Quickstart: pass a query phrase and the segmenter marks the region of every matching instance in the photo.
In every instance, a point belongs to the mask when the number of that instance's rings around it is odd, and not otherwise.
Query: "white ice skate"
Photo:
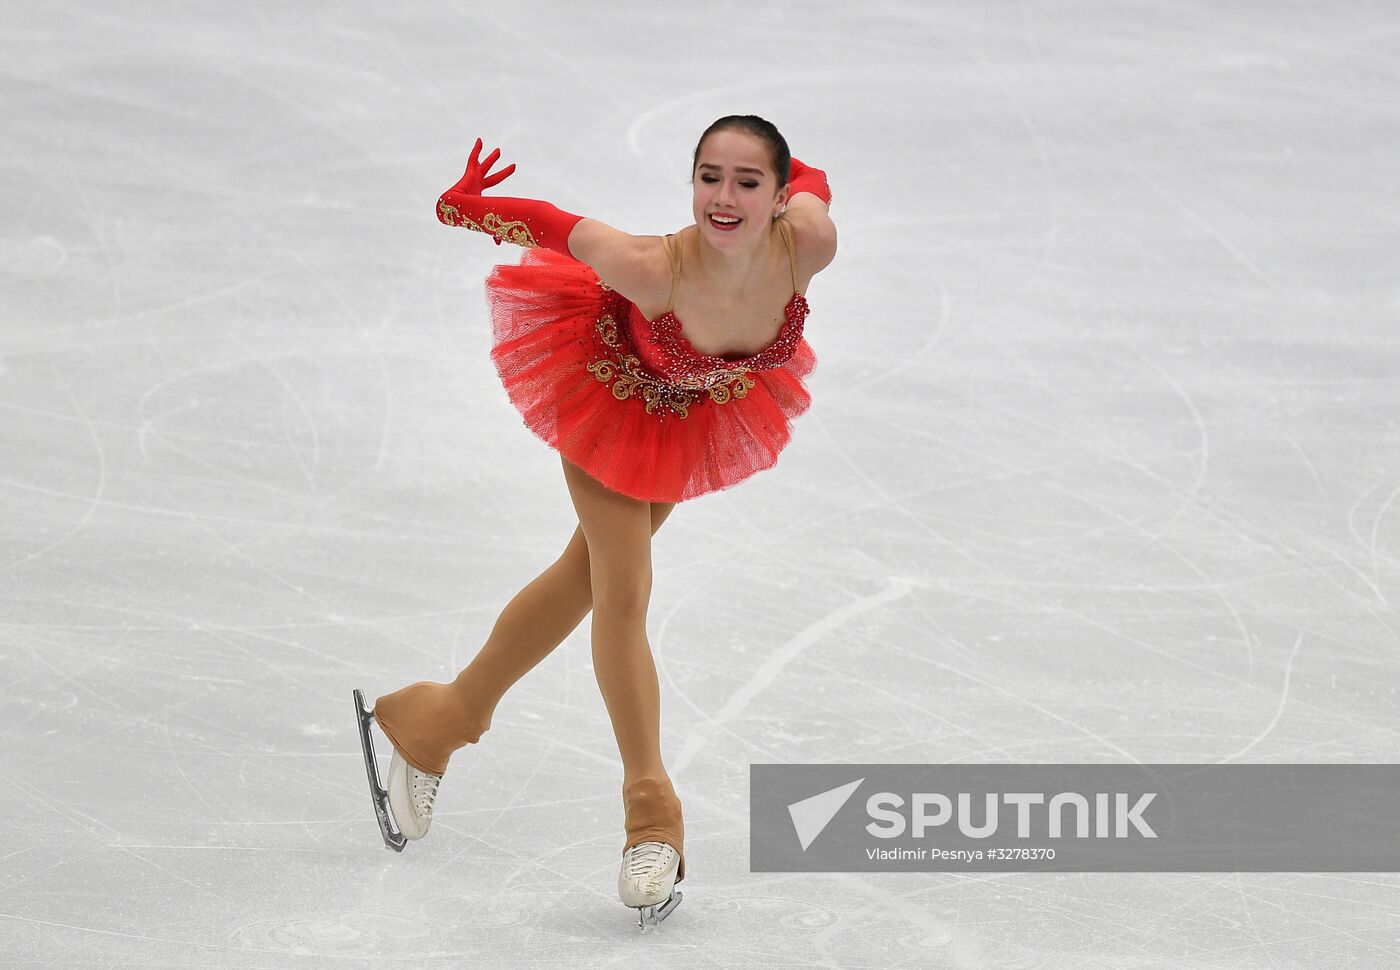
[[[395,748],[391,761],[387,790],[390,807],[395,821],[404,837],[410,840],[419,839],[426,835],[431,825],[433,806],[442,776],[420,771],[408,763]]]
[[[359,732],[369,785],[376,816],[387,848],[401,852],[409,840],[416,840],[427,834],[431,821],[433,807],[441,776],[420,771],[405,762],[396,750],[391,761],[388,787],[384,785],[368,727],[374,718],[374,711],[366,704],[362,691],[355,689],[353,695]]]
[[[643,842],[627,850],[624,854],[618,881],[619,896],[625,905],[638,909],[638,926],[642,931],[661,922],[678,906],[682,899],[682,893],[674,889],[680,858],[676,850],[669,845],[659,842]]]

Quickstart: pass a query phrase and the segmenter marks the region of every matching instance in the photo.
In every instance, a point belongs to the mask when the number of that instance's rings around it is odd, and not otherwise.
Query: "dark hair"
[[[692,179],[698,166],[698,156],[705,140],[713,133],[724,130],[738,130],[759,138],[769,148],[780,189],[789,182],[791,163],[790,150],[784,137],[772,123],[756,115],[730,115],[718,119],[705,130],[695,148],[692,167]]]

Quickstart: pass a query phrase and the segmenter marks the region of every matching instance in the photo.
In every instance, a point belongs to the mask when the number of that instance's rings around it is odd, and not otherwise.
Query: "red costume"
[[[640,500],[676,502],[728,487],[772,465],[789,440],[791,421],[806,410],[811,399],[802,382],[815,366],[815,356],[802,335],[808,304],[798,291],[791,227],[779,218],[778,227],[789,253],[794,291],[777,338],[758,354],[731,358],[701,354],[689,344],[672,309],[681,264],[668,236],[663,242],[674,273],[667,311],[649,322],[633,303],[608,287],[589,266],[567,255],[568,230],[580,219],[545,202],[480,196],[479,188],[494,181],[465,180],[440,198],[437,213],[443,223],[475,229],[529,248],[518,265],[497,265],[485,283],[494,332],[492,357],[508,395],[534,433],[608,488]],[[829,201],[823,173],[793,160],[793,191],[811,191]]]

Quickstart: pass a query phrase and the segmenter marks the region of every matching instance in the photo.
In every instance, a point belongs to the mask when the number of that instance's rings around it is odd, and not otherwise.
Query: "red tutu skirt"
[[[512,403],[535,434],[612,491],[646,501],[677,502],[731,486],[773,465],[790,438],[791,421],[807,409],[811,401],[802,380],[815,366],[815,355],[799,334],[790,357],[780,366],[759,370],[731,364],[683,374],[661,366],[650,325],[631,302],[603,284],[589,266],[551,249],[528,248],[518,265],[496,265],[485,284],[493,325],[492,359]]]

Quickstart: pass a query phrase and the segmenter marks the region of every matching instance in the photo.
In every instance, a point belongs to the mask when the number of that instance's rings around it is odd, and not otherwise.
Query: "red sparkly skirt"
[[[603,284],[588,265],[546,248],[527,249],[518,265],[496,265],[485,284],[493,327],[492,358],[509,398],[533,433],[611,490],[645,501],[677,502],[731,486],[774,464],[791,435],[791,421],[807,409],[811,399],[802,382],[815,366],[815,357],[805,340],[798,340],[790,358],[783,365],[763,370],[729,367],[667,376],[650,364],[658,359],[647,321],[631,302]]]

